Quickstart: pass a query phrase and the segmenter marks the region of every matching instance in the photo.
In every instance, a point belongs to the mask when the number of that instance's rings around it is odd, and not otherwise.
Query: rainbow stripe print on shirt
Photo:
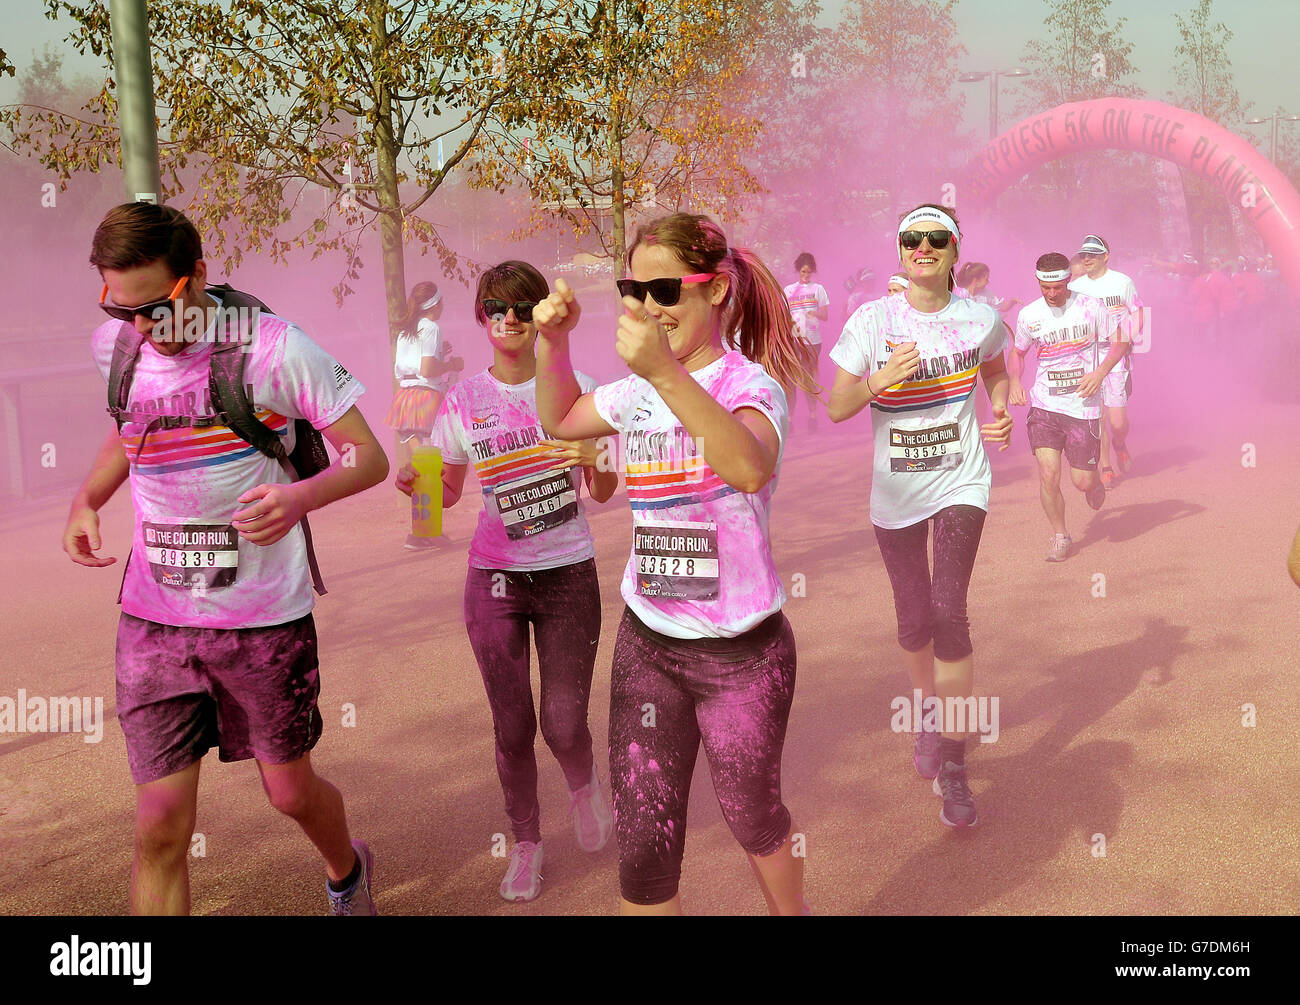
[[[475,473],[485,494],[492,494],[498,487],[550,470],[557,460],[551,454],[551,448],[540,443],[542,437],[540,427],[516,429],[499,429],[473,444]]]
[[[159,475],[228,463],[257,454],[258,450],[244,440],[228,426],[182,427],[171,429],[154,429],[149,433],[137,459],[144,428],[143,422],[138,433],[121,435],[122,445],[137,475]],[[254,412],[256,418],[282,438],[288,435],[288,419],[269,410],[261,409]]]
[[[632,511],[657,511],[683,505],[706,503],[737,492],[717,475],[698,452],[694,440],[686,430],[680,426],[670,431],[633,430],[625,434],[626,486]]]
[[[933,408],[962,402],[972,395],[979,371],[978,350],[969,350],[952,356],[923,358],[922,362],[925,372],[946,371],[927,379],[911,379],[884,390],[871,401],[871,406],[885,412],[894,413]],[[968,365],[963,368],[949,364],[953,362],[964,362]],[[924,372],[918,371],[918,378]]]
[[[1049,362],[1067,356],[1073,355],[1081,352],[1093,344],[1091,332],[1087,337],[1046,345],[1040,344],[1038,358],[1040,362]]]

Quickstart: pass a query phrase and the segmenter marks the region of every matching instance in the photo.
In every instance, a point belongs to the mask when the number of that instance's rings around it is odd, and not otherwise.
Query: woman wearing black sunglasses
[[[681,908],[678,892],[692,770],[702,740],[722,812],[749,859],[771,914],[804,912],[802,843],[781,797],[781,758],[795,680],[794,633],[781,610],[786,598],[769,547],[768,516],[789,422],[785,386],[817,391],[808,344],[796,338],[783,289],[755,254],[729,245],[718,226],[703,216],[676,214],[645,223],[636,234],[628,257],[632,278],[618,281],[625,312],[618,322],[617,349],[632,375],[589,392],[574,376],[567,346],[581,309],[564,280],[535,313],[539,328],[538,401],[543,420],[560,435],[581,437],[622,433],[627,491],[633,514],[633,549],[621,584],[626,607],[613,656],[609,734],[611,782],[615,800],[623,914],[678,914]],[[741,352],[726,351],[723,334],[734,332]]]
[[[604,503],[618,487],[612,464],[598,471],[595,443],[548,439],[538,418],[535,387],[537,331],[531,320],[534,305],[549,294],[546,281],[531,264],[509,260],[484,272],[479,278],[474,316],[486,328],[494,353],[494,364],[451,389],[435,422],[432,440],[443,452],[444,507],[460,500],[467,468],[472,462],[482,491],[482,510],[470,547],[464,606],[466,625],[491,708],[496,742],[496,763],[515,840],[499,893],[504,899],[528,901],[540,894],[542,851],[534,743],[537,725],[530,682],[529,625],[533,629],[541,686],[541,730],[561,766],[571,793],[571,810],[579,847],[594,853],[604,846],[614,825],[599,784],[587,722],[588,704],[602,616],[592,539],[579,497],[584,480],[592,499]],[[397,487],[409,495],[416,472],[409,465],[398,472]],[[583,389],[593,390],[596,381],[579,374]]]
[[[913,689],[921,692],[925,708],[936,695],[947,706],[942,723],[927,715],[916,733],[913,765],[944,799],[940,817],[947,826],[962,827],[976,824],[977,816],[965,773],[965,735],[973,729],[957,727],[955,699],[973,694],[973,661],[967,613],[967,592],[989,502],[991,469],[979,436],[1006,451],[1013,423],[1006,410],[1009,384],[1002,353],[1008,336],[995,308],[953,295],[953,273],[961,238],[954,210],[927,203],[907,214],[898,227],[897,250],[909,282],[905,292],[870,303],[851,317],[830,357],[839,367],[829,406],[831,421],[842,422],[870,405],[875,442],[870,512],[880,550],[893,589],[900,645]],[[976,378],[982,378],[995,420],[980,427],[974,409]],[[934,520],[933,570],[927,555],[928,524]]]

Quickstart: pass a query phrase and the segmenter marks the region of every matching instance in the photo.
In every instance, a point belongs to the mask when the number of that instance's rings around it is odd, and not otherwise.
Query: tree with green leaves
[[[1176,90],[1169,95],[1175,104],[1194,111],[1231,129],[1236,129],[1243,114],[1240,96],[1235,87],[1227,45],[1234,33],[1222,22],[1212,23],[1212,0],[1200,0],[1186,18],[1175,12],[1174,18],[1181,41],[1174,49]]]
[[[726,4],[713,0],[676,0],[672,5],[641,0],[602,0],[577,3],[573,28],[590,39],[585,72],[566,95],[575,114],[515,143],[513,167],[516,177],[545,192],[522,233],[547,224],[570,228],[577,236],[589,236],[622,276],[630,221],[639,211],[657,213],[676,208],[713,213],[725,220],[737,219],[745,196],[759,189],[741,156],[756,142],[760,123],[736,108],[734,87],[750,63],[767,22],[787,5],[784,0]]]
[[[1244,115],[1239,94],[1235,87],[1227,45],[1234,33],[1221,22],[1213,23],[1212,0],[1200,0],[1186,15],[1174,14],[1180,40],[1174,51],[1176,88],[1169,97],[1175,105],[1194,111],[1236,132]],[[1203,257],[1228,248],[1235,244],[1230,210],[1217,187],[1208,180],[1184,170],[1182,174],[1193,244]]]
[[[1048,38],[1032,40],[1025,48],[1023,62],[1033,75],[1033,87],[1024,89],[1020,109],[1027,116],[1066,103],[1105,97],[1140,97],[1141,89],[1128,81],[1137,71],[1130,57],[1134,46],[1122,36],[1126,17],[1107,24],[1111,0],[1044,0],[1048,11],[1043,23],[1048,29]]]
[[[572,113],[563,96],[581,67],[586,38],[573,30],[572,4],[563,0],[450,0],[435,4],[414,0],[193,0],[184,4],[151,4],[149,14],[164,198],[181,203],[226,269],[238,264],[247,249],[283,263],[293,249],[342,254],[346,270],[334,292],[340,303],[359,274],[361,238],[377,228],[382,252],[388,317],[394,326],[405,310],[404,246],[411,241],[436,252],[447,271],[459,271],[460,256],[440,238],[436,225],[421,213],[454,170],[465,169],[475,185],[500,188],[506,177],[495,139],[526,128],[544,132]],[[106,84],[78,113],[19,105],[0,109],[14,146],[31,151],[62,180],[119,160],[115,86],[109,69]],[[111,68],[112,40],[107,0],[45,0],[47,18],[69,17],[73,25],[68,40],[77,51],[103,58]]]

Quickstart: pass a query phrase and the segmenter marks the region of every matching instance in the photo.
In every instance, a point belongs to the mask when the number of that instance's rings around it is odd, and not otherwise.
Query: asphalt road
[[[1066,507],[1079,552],[1062,565],[1043,561],[1049,534],[1019,410],[1013,449],[995,459],[995,490],[969,598],[978,693],[999,698],[1001,736],[968,755],[980,826],[957,833],[939,823],[939,801],[911,769],[911,738],[889,730],[890,698],[910,693],[896,648],[892,598],[867,517],[870,461],[866,416],[813,437],[798,423],[781,473],[772,526],[777,565],[789,584],[802,575],[807,594],[789,601],[800,665],[784,763],[784,797],[806,839],[808,897],[821,914],[1291,914],[1300,902],[1300,829],[1295,812],[1300,742],[1296,647],[1300,593],[1285,575],[1285,553],[1300,521],[1297,376],[1257,371],[1227,386],[1168,354],[1148,360],[1133,405],[1135,470],[1094,516],[1070,490]],[[494,766],[490,715],[460,616],[466,545],[476,514],[475,492],[447,515],[448,545],[433,555],[402,551],[407,510],[392,487],[379,487],[312,516],[329,595],[317,603],[326,732],[312,759],[344,794],[353,831],[375,848],[380,911],[395,914],[610,914],[617,909],[616,849],[587,856],[575,846],[560,769],[538,737],[546,863],[543,896],[529,905],[509,905],[496,895],[505,862],[492,856],[493,835],[508,831]],[[0,733],[0,913],[116,914],[126,911],[134,802],[120,729],[112,717],[115,598],[131,513],[125,492],[103,512],[110,570],[76,568],[58,548],[66,503],[4,520],[0,695],[102,695],[107,719],[99,744],[75,734]],[[305,837],[267,804],[252,763],[220,764],[213,753],[203,763],[198,820],[205,856],[190,858],[196,914],[310,914],[324,911],[323,870]],[[762,914],[762,898],[719,812],[703,756],[696,767],[682,893],[689,913]],[[621,606],[617,588],[629,546],[630,516],[622,490],[605,506],[589,506],[605,608],[590,719],[604,779],[610,657]],[[343,703],[356,705],[356,727],[341,726]]]

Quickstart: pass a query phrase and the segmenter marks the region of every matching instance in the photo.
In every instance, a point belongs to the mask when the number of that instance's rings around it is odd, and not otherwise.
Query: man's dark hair
[[[1070,266],[1070,260],[1063,253],[1045,253],[1036,260],[1036,270],[1044,272],[1051,272],[1068,270]]]
[[[124,270],[164,260],[175,280],[192,275],[195,263],[203,257],[201,239],[196,228],[179,210],[146,202],[134,202],[120,205],[110,210],[96,229],[92,242],[90,262],[99,269]]]

